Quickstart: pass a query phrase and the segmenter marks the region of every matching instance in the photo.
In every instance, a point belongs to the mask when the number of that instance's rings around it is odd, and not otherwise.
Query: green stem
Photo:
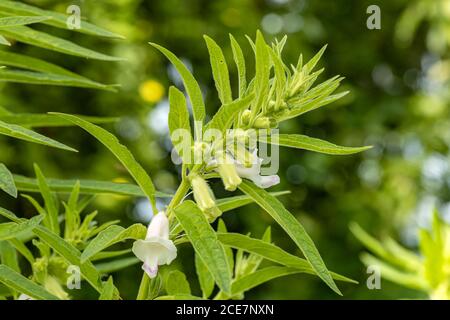
[[[146,273],[144,271],[143,276],[140,285],[137,297],[137,300],[146,300],[148,295],[148,291],[149,287],[150,279]]]

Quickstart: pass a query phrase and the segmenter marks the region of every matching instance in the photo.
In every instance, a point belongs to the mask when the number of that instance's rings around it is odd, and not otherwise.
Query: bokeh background
[[[159,191],[173,192],[179,180],[178,169],[170,160],[171,147],[167,125],[167,88],[173,84],[181,86],[178,75],[161,54],[148,45],[149,41],[161,44],[180,56],[191,67],[205,94],[208,114],[212,115],[219,105],[213,83],[207,50],[201,35],[208,34],[222,46],[230,62],[232,77],[236,78],[228,36],[231,32],[244,48],[249,61],[253,53],[244,36],[254,36],[257,29],[263,30],[267,41],[289,35],[285,53],[286,60],[295,63],[300,52],[308,59],[325,44],[329,46],[319,66],[327,68],[320,80],[339,74],[346,77],[340,90],[350,90],[350,94],[336,103],[282,124],[283,132],[298,132],[348,146],[373,145],[374,149],[359,155],[336,157],[289,149],[281,149],[279,174],[283,182],[273,190],[292,190],[291,194],[282,198],[284,203],[306,226],[330,269],[358,280],[360,285],[340,285],[346,299],[382,299],[423,297],[419,294],[382,280],[382,290],[368,290],[366,286],[367,272],[358,257],[363,248],[349,232],[348,224],[355,220],[375,236],[391,235],[413,250],[417,245],[416,227],[427,227],[432,207],[439,207],[444,218],[450,222],[450,0],[393,0],[389,1],[341,0],[187,0],[26,0],[31,4],[63,13],[70,4],[80,5],[83,18],[124,36],[125,40],[109,41],[39,25],[37,29],[46,30],[91,48],[126,58],[125,62],[109,63],[80,59],[16,43],[11,50],[31,54],[59,64],[100,82],[121,84],[120,91],[113,93],[84,89],[11,84],[0,84],[0,105],[16,112],[44,112],[55,111],[89,115],[121,117],[119,122],[105,127],[115,132],[150,173]],[[40,131],[79,150],[77,155],[0,137],[0,160],[16,173],[33,176],[33,163],[37,162],[48,177],[131,181],[126,172],[104,147],[77,128],[52,129]],[[248,292],[247,299],[339,299],[320,280],[304,275],[283,277]],[[290,252],[301,254],[289,238],[267,215],[254,204],[224,215],[229,230],[260,236],[268,224],[273,226],[273,241]],[[136,221],[148,221],[152,210],[145,200],[114,196],[98,196],[92,206],[100,211],[99,220],[121,219],[124,226]],[[136,265],[114,274],[115,279],[125,298],[133,298],[141,277],[140,267]],[[193,251],[184,245],[176,264],[194,280]],[[0,193],[0,203],[16,212],[31,216],[33,209],[24,199],[15,202]],[[368,30],[366,8],[373,3],[381,7],[381,30]],[[190,281],[194,291],[199,289],[196,281]],[[215,195],[226,195],[218,187]]]

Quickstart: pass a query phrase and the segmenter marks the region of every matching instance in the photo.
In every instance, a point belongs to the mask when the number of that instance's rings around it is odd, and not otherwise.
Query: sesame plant
[[[0,207],[0,215],[9,221],[0,224],[0,297],[10,299],[71,299],[75,292],[74,286],[90,286],[97,292],[99,299],[121,299],[120,288],[116,286],[110,273],[137,263],[142,263],[142,277],[136,297],[140,300],[159,299],[243,299],[246,292],[261,284],[285,275],[306,273],[317,277],[338,295],[342,294],[334,281],[355,282],[345,276],[329,271],[313,241],[299,220],[287,210],[278,198],[287,192],[269,192],[265,190],[281,182],[276,172],[264,170],[271,157],[266,153],[268,146],[274,151],[280,146],[301,149],[333,155],[347,155],[364,151],[369,147],[345,147],[304,135],[278,133],[279,124],[329,104],[343,97],[348,92],[334,93],[343,78],[336,76],[317,84],[317,80],[323,71],[315,68],[324,52],[325,47],[306,63],[301,55],[296,64],[285,63],[282,54],[287,37],[268,45],[261,33],[257,32],[255,41],[248,39],[255,58],[255,73],[249,70],[245,51],[234,37],[230,36],[234,62],[238,71],[237,92],[232,92],[228,66],[221,48],[212,38],[205,37],[216,88],[221,106],[208,122],[207,111],[200,87],[193,75],[177,56],[157,44],[151,44],[173,64],[182,78],[185,92],[173,86],[169,90],[170,109],[168,123],[176,157],[181,168],[181,178],[176,192],[169,195],[156,191],[150,175],[112,133],[100,127],[98,123],[111,121],[55,112],[45,115],[16,115],[5,110],[0,116],[11,122],[0,122],[0,133],[72,152],[76,150],[41,135],[28,128],[50,125],[57,126],[77,126],[89,133],[107,148],[127,170],[137,184],[121,184],[92,180],[67,180],[47,179],[35,164],[36,179],[12,174],[4,165],[0,165],[0,188],[16,198],[18,191],[35,207],[37,215],[29,219]],[[271,216],[299,248],[302,257],[289,253],[272,243],[270,225],[261,237],[228,232],[221,215],[250,203],[255,203]],[[101,193],[117,194],[148,198],[153,212],[147,212],[152,218],[148,226],[139,223],[121,227],[118,220],[99,225],[94,220],[98,212],[84,213],[93,196]],[[98,84],[59,68],[44,61],[37,62],[30,57],[9,56],[5,53],[4,65],[25,68],[35,66],[33,71],[0,69],[0,76],[6,81],[83,86],[114,91],[114,87]],[[61,18],[56,14],[8,1],[1,1],[0,13],[15,17],[0,19],[0,34],[34,45],[55,44],[48,36],[34,37],[30,28],[21,24],[44,23],[61,28]],[[193,247],[197,279],[190,278],[170,264],[176,259],[178,251],[189,245]],[[217,200],[208,182],[213,179],[221,179],[225,191],[242,193]],[[95,58],[92,54],[61,42],[59,47],[48,48],[66,53],[70,47],[81,56]],[[92,35],[109,36],[96,27],[87,23],[82,31]],[[156,197],[171,198],[163,210],[156,207]],[[201,293],[191,292],[191,283],[199,282]],[[22,257],[31,268],[22,269],[18,262]],[[40,193],[43,204],[28,194]],[[107,60],[117,60],[104,56],[95,56]],[[12,119],[27,125],[12,123]],[[75,282],[77,274],[82,284]],[[264,259],[269,266],[261,266]]]
[[[429,299],[446,300],[450,299],[450,226],[441,219],[437,210],[435,210],[432,216],[431,229],[422,228],[418,230],[419,246],[419,253],[402,246],[393,239],[389,237],[379,241],[362,229],[359,225],[355,223],[351,225],[351,230],[357,239],[369,250],[375,255],[364,253],[360,256],[362,261],[366,266],[376,266],[381,277],[398,285],[425,293]]]

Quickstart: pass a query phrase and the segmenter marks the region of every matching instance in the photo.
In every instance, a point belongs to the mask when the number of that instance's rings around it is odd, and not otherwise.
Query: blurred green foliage
[[[10,110],[42,113],[52,111],[99,116],[118,116],[122,120],[110,126],[151,174],[158,190],[173,192],[179,179],[177,169],[170,160],[170,142],[167,125],[167,88],[171,82],[180,85],[176,72],[147,42],[154,42],[168,48],[190,65],[206,96],[208,114],[212,115],[219,105],[214,90],[207,51],[202,35],[207,33],[225,48],[226,59],[233,59],[227,36],[231,32],[243,45],[247,34],[253,37],[257,29],[262,29],[268,41],[288,33],[289,41],[285,49],[286,60],[295,63],[300,52],[308,59],[327,42],[329,46],[320,63],[325,69],[322,80],[338,74],[346,77],[342,90],[350,90],[350,94],[328,107],[283,124],[284,133],[299,132],[343,145],[374,145],[373,149],[362,154],[342,158],[283,148],[280,155],[280,190],[293,190],[283,200],[289,210],[302,220],[316,243],[330,269],[358,280],[360,285],[342,285],[345,299],[377,299],[421,296],[399,286],[383,281],[381,290],[368,290],[366,268],[358,259],[362,247],[348,230],[349,221],[356,221],[373,235],[395,235],[399,242],[413,250],[417,247],[416,228],[430,226],[432,206],[440,208],[442,218],[450,221],[450,90],[450,0],[335,1],[289,0],[169,0],[161,1],[129,0],[29,0],[24,2],[64,13],[70,4],[79,4],[83,17],[109,30],[125,36],[125,40],[108,41],[46,26],[36,26],[99,51],[126,58],[124,62],[111,63],[75,58],[20,44],[14,44],[10,50],[46,59],[102,83],[120,83],[119,93],[104,92],[86,89],[10,84],[0,84],[0,105]],[[70,154],[0,137],[0,160],[14,172],[31,176],[35,161],[49,178],[90,178],[120,181],[131,181],[125,171],[105,149],[81,130],[69,128],[58,131],[48,128],[39,131],[79,150],[79,154]],[[289,276],[259,287],[248,294],[247,298],[284,299],[337,298],[320,280],[306,276]],[[99,210],[98,220],[145,221],[145,213],[152,208],[143,200],[114,196],[98,196],[92,206]],[[271,221],[268,215],[253,205],[223,217],[230,231],[249,232],[259,238]],[[113,276],[120,287],[130,289],[122,291],[127,299],[136,291],[142,273],[136,265]],[[15,202],[0,193],[0,204],[26,216],[35,212],[25,200]],[[370,30],[366,28],[367,6],[377,4],[381,9],[381,30]],[[181,251],[177,261],[188,275],[195,275],[193,253],[190,249]],[[281,229],[273,225],[273,242],[292,252],[296,248]],[[251,47],[247,45],[244,54],[251,56]],[[230,69],[232,76],[237,80],[236,69]]]

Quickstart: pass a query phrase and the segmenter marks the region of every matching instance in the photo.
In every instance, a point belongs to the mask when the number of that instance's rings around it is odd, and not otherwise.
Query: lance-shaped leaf
[[[210,272],[220,289],[227,294],[231,294],[231,275],[227,260],[227,257],[224,248],[218,240],[215,232],[210,225],[204,214],[193,201],[185,201],[179,206],[175,208],[175,214],[178,220],[185,231],[195,251],[199,256]]]
[[[253,198],[258,205],[270,214],[273,218],[286,232],[301,250],[319,277],[334,291],[338,294],[341,295],[340,291],[333,280],[331,275],[321,257],[314,243],[304,228],[296,218],[288,211],[284,207],[281,202],[264,190],[257,187],[253,184],[247,181],[243,181],[239,186],[239,189]]]
[[[72,72],[59,66],[45,61],[41,59],[33,58],[33,57],[16,53],[4,51],[0,51],[0,65],[10,66],[39,72],[47,74],[51,74],[64,76],[72,79],[72,81],[76,82],[77,86],[94,88],[101,89],[114,90],[111,86],[106,85],[96,82]]]
[[[277,116],[277,120],[280,122],[293,118],[297,117],[307,112],[320,108],[340,99],[350,92],[346,91],[344,92],[331,95],[323,95],[311,100],[306,102],[298,107],[295,107],[287,111],[280,116]]]
[[[231,89],[229,73],[225,58],[221,48],[217,44],[214,40],[209,37],[205,35],[204,38],[206,42],[210,57],[210,61],[211,65],[216,88],[217,89],[220,101],[225,105],[231,103],[232,99],[232,93]]]
[[[21,271],[19,264],[18,256],[15,247],[10,244],[9,241],[0,241],[0,262],[4,265],[10,268],[15,271],[20,273]]]
[[[237,70],[238,70],[239,82],[239,98],[243,97],[247,88],[246,69],[246,65],[244,56],[242,50],[240,46],[233,36],[230,33],[231,48],[232,46],[233,55]]]
[[[189,283],[187,280],[186,275],[182,272],[178,270],[173,270],[166,276],[165,283],[165,289],[168,295],[190,295],[191,291]]]
[[[0,81],[7,82],[23,83],[41,85],[69,86],[76,87],[88,88],[92,88],[110,91],[116,91],[112,86],[104,85],[97,83],[87,79],[80,78],[76,78],[69,76],[47,73],[26,71],[14,70],[2,69],[0,72]]]
[[[36,216],[30,219],[22,221],[18,223],[14,222],[8,222],[0,224],[0,240],[8,240],[20,237],[24,234],[26,234],[33,230],[40,223],[44,217],[42,216]]]
[[[44,200],[45,204],[46,215],[44,221],[44,225],[48,227],[52,231],[59,235],[60,231],[59,220],[58,218],[59,214],[56,200],[50,189],[44,176],[38,165],[34,163],[34,168],[36,175],[40,192]]]
[[[171,52],[163,47],[153,43],[149,43],[153,46],[166,56],[167,59],[173,64],[180,74],[187,92],[188,92],[190,99],[193,111],[193,115],[195,123],[195,138],[199,139],[201,135],[201,129],[200,125],[203,121],[205,117],[205,106],[202,94],[200,87],[198,83],[194,77],[188,69],[178,57]]]
[[[201,259],[197,253],[195,255],[195,264],[196,272],[199,282],[201,290],[202,290],[203,298],[207,299],[212,293],[214,289],[215,284],[214,279],[206,266]]]
[[[60,13],[41,9],[18,1],[2,0],[0,3],[0,13],[17,16],[17,15],[38,16],[44,16],[49,17],[52,19],[43,21],[43,23],[56,27],[64,29],[67,29],[67,23],[68,15]],[[98,36],[114,38],[123,38],[123,37],[85,21],[81,21],[80,27],[79,29],[75,29],[72,31]]]
[[[70,193],[78,180],[80,183],[80,194],[113,194],[130,196],[141,197],[145,197],[146,195],[136,184],[116,183],[106,181],[86,180],[79,180],[47,179],[47,182],[52,192],[63,193]],[[17,187],[19,191],[30,192],[39,192],[39,188],[35,179],[18,175],[13,175]],[[173,196],[173,195],[155,191],[155,197],[169,198]]]
[[[284,265],[284,266],[297,269],[304,273],[315,275],[317,275],[307,260],[304,259],[291,254],[276,246],[263,240],[252,238],[248,236],[237,233],[218,233],[217,236],[220,242],[230,247],[248,252],[259,256],[270,261]],[[356,283],[357,282],[344,276],[331,272],[332,277],[337,280],[345,282]]]
[[[110,276],[104,285],[103,288],[102,292],[99,298],[99,300],[114,300],[114,291],[115,287],[114,285],[112,276]]]
[[[218,199],[216,201],[217,207],[223,212],[230,211],[235,209],[249,204],[254,203],[254,199],[246,195],[238,195],[240,196],[235,196],[226,198]],[[272,195],[276,197],[292,193],[289,191],[281,191],[279,192],[275,192],[271,193]]]
[[[145,238],[146,233],[147,229],[144,225],[140,224],[134,224],[126,229],[120,226],[114,225],[110,226],[104,230],[99,233],[88,245],[83,252],[81,256],[81,261],[82,263],[90,259],[97,254],[103,250],[117,243],[128,239],[132,239],[136,240]]]
[[[23,126],[30,128],[51,127],[66,127],[73,126],[75,125],[71,122],[63,119],[57,116],[53,115],[46,114],[26,113],[20,113],[14,114],[10,113],[4,115],[0,114],[0,121],[3,121],[12,124]],[[107,117],[80,116],[80,118],[95,124],[113,123],[117,121],[117,118]]]
[[[243,98],[236,100],[226,105],[222,105],[205,128],[205,130],[210,129],[217,129],[223,131],[229,128],[239,112],[246,109],[251,104],[254,99],[254,94],[251,94]]]
[[[276,136],[268,137],[259,137],[260,141],[265,142],[276,144],[282,146],[306,150],[327,154],[334,155],[347,155],[361,152],[372,148],[371,146],[357,147],[346,147],[337,145],[320,139],[314,138],[309,137],[305,135],[291,134],[277,134]]]
[[[70,41],[53,36],[44,32],[38,31],[25,26],[18,26],[2,29],[2,35],[16,40],[20,42],[32,45],[46,49],[70,55],[82,57],[91,59],[107,61],[120,61],[124,59],[103,54],[76,44]]]
[[[244,293],[249,290],[264,283],[280,277],[295,274],[301,273],[302,271],[298,269],[279,266],[271,266],[256,271],[240,278],[232,283],[232,295],[238,295]]]
[[[255,84],[256,95],[257,101],[253,104],[251,109],[252,113],[252,119],[254,119],[257,114],[267,98],[268,94],[269,87],[270,67],[271,66],[269,53],[268,51],[268,47],[261,32],[258,29],[257,33],[255,47],[255,60],[256,67]]]
[[[138,258],[134,257],[128,257],[126,258],[118,259],[102,263],[95,264],[95,268],[97,269],[99,273],[104,274],[112,273],[137,264],[141,262]]]
[[[0,36],[0,44],[2,45],[11,46],[11,44],[6,38],[1,35]]]
[[[181,158],[183,159],[183,163],[188,164],[192,163],[191,156],[191,149],[193,146],[193,141],[191,133],[191,129],[189,119],[189,115],[185,95],[179,90],[172,86],[169,90],[169,96],[170,106],[168,122],[172,142]]]
[[[11,17],[6,17],[0,18],[0,29],[7,27],[26,25],[30,24],[37,23],[50,19],[49,17],[44,17],[34,16],[36,17],[30,16],[15,16]]]
[[[52,139],[44,136],[33,131],[17,125],[11,124],[5,123],[7,122],[0,121],[0,135],[4,135],[19,139],[30,142],[44,145],[69,151],[77,152],[77,150],[67,146]]]
[[[4,265],[0,265],[0,282],[1,282],[12,289],[25,294],[34,299],[41,300],[59,300],[58,298],[50,293],[42,287],[33,282],[12,269]]]
[[[14,182],[14,179],[11,173],[6,166],[2,163],[0,163],[0,189],[4,191],[10,195],[16,198],[17,198],[17,190],[16,186]]]
[[[149,199],[155,212],[157,212],[155,198],[155,189],[152,181],[150,177],[139,163],[135,159],[131,152],[123,145],[119,141],[115,136],[106,130],[76,116],[58,113],[54,113],[67,120],[70,121],[83,129],[92,135],[111,151],[124,166],[142,189]]]

